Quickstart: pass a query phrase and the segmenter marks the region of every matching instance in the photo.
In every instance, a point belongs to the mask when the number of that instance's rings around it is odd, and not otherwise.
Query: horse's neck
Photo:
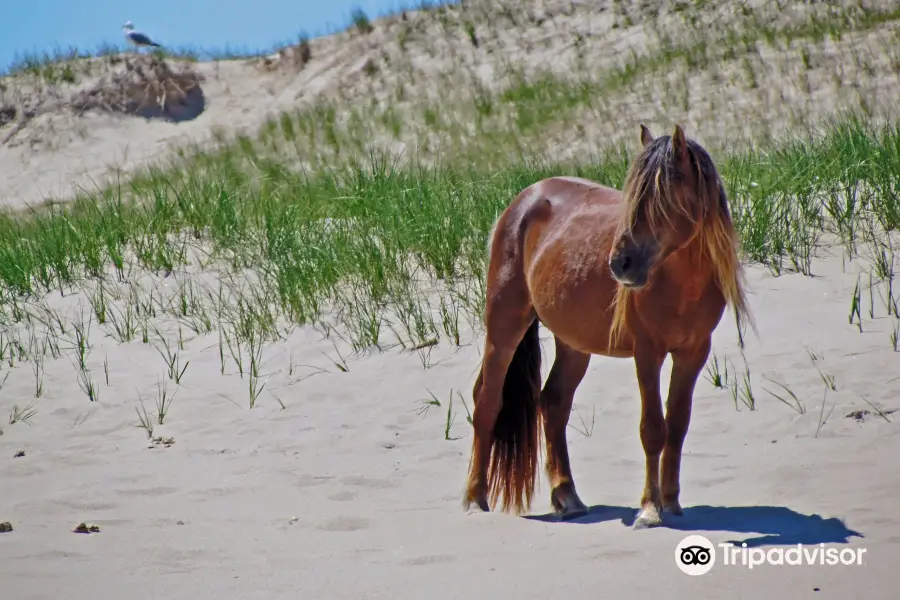
[[[717,325],[716,308],[722,298],[711,289],[716,280],[715,270],[703,241],[695,239],[689,244],[666,258],[646,292],[636,295],[634,304],[645,335],[651,336],[656,342],[669,349],[697,343],[706,338]]]
[[[666,287],[674,286],[685,290],[687,297],[700,296],[710,281],[715,278],[714,264],[712,264],[705,246],[705,242],[701,236],[696,236],[689,244],[670,255],[661,266],[665,276]]]

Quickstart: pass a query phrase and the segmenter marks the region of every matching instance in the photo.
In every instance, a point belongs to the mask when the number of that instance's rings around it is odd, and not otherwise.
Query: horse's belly
[[[627,357],[631,356],[627,341],[611,351],[608,346],[612,313],[610,306],[614,297],[615,284],[611,281],[604,282],[601,275],[590,279],[579,285],[566,285],[561,282],[549,283],[532,292],[532,299],[535,311],[545,328],[549,329],[561,342],[574,349],[586,353],[613,356]]]

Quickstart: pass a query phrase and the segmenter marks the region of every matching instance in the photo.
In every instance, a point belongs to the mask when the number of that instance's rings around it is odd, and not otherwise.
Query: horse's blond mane
[[[709,154],[693,140],[686,140],[690,163],[695,168],[698,183],[695,200],[690,194],[672,193],[678,186],[673,145],[669,136],[661,136],[650,143],[629,168],[623,188],[623,213],[619,230],[632,227],[638,218],[645,218],[651,229],[657,230],[671,224],[673,213],[679,212],[700,227],[694,242],[699,244],[701,255],[711,265],[718,286],[726,300],[733,308],[739,329],[745,322],[756,328],[746,300],[743,268],[739,257],[740,243],[731,219],[726,194],[719,175]],[[625,326],[626,314],[632,290],[618,283],[612,306],[613,312],[609,343],[611,348],[618,341]],[[697,202],[702,209],[700,216],[696,218],[687,202]],[[710,193],[715,193],[719,197],[711,198]],[[645,210],[642,215],[639,209],[643,206]]]

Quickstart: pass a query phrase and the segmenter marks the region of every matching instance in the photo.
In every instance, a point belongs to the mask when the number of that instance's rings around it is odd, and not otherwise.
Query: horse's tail
[[[517,346],[505,377],[502,394],[502,405],[495,424],[490,466],[488,474],[489,500],[492,507],[496,505],[502,492],[503,498],[501,506],[503,511],[513,510],[517,515],[530,507],[538,468],[540,435],[540,422],[539,402],[541,387],[541,351],[538,333],[539,322],[536,317]]]

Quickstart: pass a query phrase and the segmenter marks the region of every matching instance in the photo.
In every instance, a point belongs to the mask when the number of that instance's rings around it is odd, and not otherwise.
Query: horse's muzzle
[[[628,288],[636,289],[645,285],[648,278],[650,262],[648,254],[639,248],[633,247],[624,247],[614,252],[609,258],[609,268],[616,281]]]

